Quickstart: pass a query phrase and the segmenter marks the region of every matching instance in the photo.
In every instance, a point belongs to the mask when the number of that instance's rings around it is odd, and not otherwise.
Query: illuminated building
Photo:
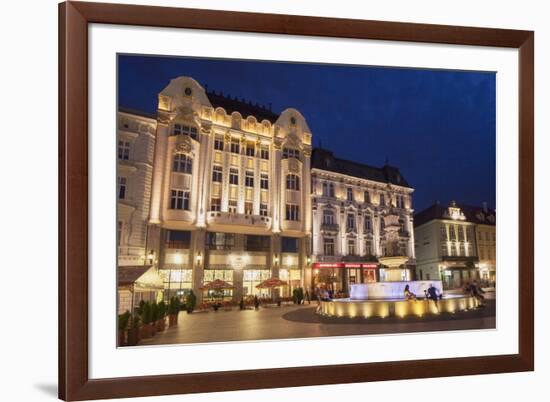
[[[303,286],[311,231],[310,182],[311,132],[300,111],[290,108],[277,115],[266,107],[206,90],[191,77],[178,77],[159,93],[158,100],[155,152],[149,221],[148,243],[159,253],[159,267],[168,295],[183,294],[193,289],[199,298],[210,295],[201,291],[203,285],[215,279],[221,279],[234,287],[224,291],[224,297],[239,301],[244,296],[268,292],[256,288],[261,281],[273,277],[289,281],[292,287]]]
[[[489,281],[494,279],[496,242],[495,235],[496,216],[495,211],[484,208],[457,204],[453,201],[447,208],[437,203],[415,215],[415,244],[417,260],[417,278],[423,280],[442,280],[445,289],[449,289],[462,287],[465,283],[481,279]]]
[[[332,152],[322,149],[315,149],[313,153],[311,177],[312,181],[313,287],[326,287],[335,291],[348,292],[349,284],[379,281],[401,281],[414,279],[415,266],[412,198],[413,190],[397,168],[387,165],[380,168],[341,159],[334,156]]]

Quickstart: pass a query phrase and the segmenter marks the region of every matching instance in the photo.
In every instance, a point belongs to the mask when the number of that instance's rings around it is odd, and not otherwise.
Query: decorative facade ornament
[[[282,146],[282,140],[279,138],[274,138],[273,141],[273,146],[275,150],[281,150]]]
[[[211,122],[203,122],[201,126],[201,133],[205,135],[209,135],[212,131],[212,126]]]
[[[293,158],[289,158],[288,161],[288,168],[289,172],[294,173],[299,173],[300,171],[300,163],[297,159]]]
[[[178,141],[175,147],[174,152],[175,153],[189,153],[192,151],[193,147],[190,137],[186,136],[178,136]]]
[[[297,136],[295,132],[291,132],[287,137],[286,142],[286,144],[288,147],[297,149],[300,148],[301,144],[301,143]]]
[[[171,98],[167,96],[163,95],[159,95],[159,100],[158,109],[165,111],[170,111],[171,103]]]
[[[229,130],[227,130],[224,136],[224,140],[227,144],[228,143],[231,141],[231,135]]]

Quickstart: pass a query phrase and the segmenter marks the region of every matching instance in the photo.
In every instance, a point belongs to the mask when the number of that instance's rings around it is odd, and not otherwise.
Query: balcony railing
[[[321,230],[323,231],[334,232],[338,232],[339,230],[339,224],[335,223],[322,223],[321,226]]]
[[[226,212],[216,211],[212,211],[208,213],[208,224],[218,224],[241,225],[250,225],[260,227],[267,228],[271,227],[272,218],[267,216],[255,215],[242,214]]]

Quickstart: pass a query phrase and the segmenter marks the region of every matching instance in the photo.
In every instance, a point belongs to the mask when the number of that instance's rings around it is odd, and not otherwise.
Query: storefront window
[[[270,278],[270,270],[243,270],[243,295],[249,295],[268,296],[270,291],[267,289],[258,289],[257,287],[261,282],[266,280]]]

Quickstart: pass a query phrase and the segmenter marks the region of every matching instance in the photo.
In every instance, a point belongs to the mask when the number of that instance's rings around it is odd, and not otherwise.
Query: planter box
[[[119,330],[118,333],[118,346],[126,346],[127,344],[127,331],[125,330]]]
[[[152,337],[153,335],[153,326],[150,324],[144,324],[140,329],[140,339],[147,339]]]
[[[156,331],[159,332],[163,332],[166,328],[166,323],[165,318],[162,318],[156,321]]]
[[[135,346],[139,343],[140,337],[140,328],[132,328],[128,330],[127,346]]]
[[[172,327],[177,326],[177,314],[173,314],[169,315],[169,327]]]

